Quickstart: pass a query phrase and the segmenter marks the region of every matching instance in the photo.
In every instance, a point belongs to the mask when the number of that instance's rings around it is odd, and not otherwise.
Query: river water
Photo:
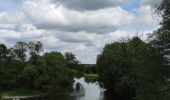
[[[101,88],[100,87],[98,83],[99,82],[89,82],[85,81],[85,78],[81,78],[79,79],[75,79],[75,83],[80,83],[84,88],[84,95],[78,96],[77,95],[76,100],[102,100],[103,98],[103,91],[105,91]]]
[[[104,98],[103,93],[104,89],[100,88],[99,84],[98,83],[98,82],[93,81],[93,82],[88,80],[83,77],[79,79],[75,79],[75,81],[73,85],[74,88],[76,88],[76,85],[79,84],[80,84],[80,89],[78,91],[71,93],[73,94],[65,95],[55,95],[45,100],[103,100],[103,96]]]

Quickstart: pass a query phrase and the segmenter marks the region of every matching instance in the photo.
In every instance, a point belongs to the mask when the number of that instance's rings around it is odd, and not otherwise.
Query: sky
[[[44,44],[44,52],[57,51],[64,53],[65,52],[71,52],[75,54],[78,59],[82,63],[92,64],[96,63],[96,59],[97,55],[101,53],[105,45],[119,40],[120,39],[134,36],[139,35],[143,40],[147,40],[147,33],[150,33],[159,27],[159,22],[161,18],[154,14],[154,9],[160,4],[161,0],[0,0],[0,43],[6,44],[8,47],[12,47],[17,41],[31,42],[40,41]]]

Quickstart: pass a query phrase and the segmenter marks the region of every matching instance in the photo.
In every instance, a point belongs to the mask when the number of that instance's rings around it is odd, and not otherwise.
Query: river
[[[51,98],[45,99],[48,100],[103,100],[103,91],[105,91],[101,88],[100,87],[98,83],[99,82],[93,82],[85,80],[85,78],[83,77],[79,79],[75,79],[75,81],[73,85],[74,88],[76,88],[76,85],[79,84],[80,84],[80,88],[79,91],[76,91],[68,95],[56,95],[49,97]]]
[[[75,79],[75,83],[80,83],[84,88],[84,95],[80,96],[77,96],[76,100],[102,100],[103,96],[103,89],[101,88],[100,87],[97,82],[89,82],[85,81],[85,78],[81,78],[79,79]]]

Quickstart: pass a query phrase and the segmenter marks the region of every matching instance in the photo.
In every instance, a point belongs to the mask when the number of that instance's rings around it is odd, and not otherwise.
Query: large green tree
[[[125,100],[126,97],[126,100],[130,100],[134,94],[133,89],[134,91],[134,83],[135,83],[133,79],[131,79],[131,74],[134,73],[130,70],[132,70],[132,67],[129,61],[129,53],[127,50],[127,44],[125,43],[121,43],[117,42],[115,43],[106,45],[101,55],[98,56],[97,63],[99,74],[99,80],[102,84],[103,87],[107,89],[107,90],[113,97],[113,98]]]
[[[160,5],[157,9],[156,11],[160,16],[162,19],[162,21],[160,23],[160,28],[157,29],[151,36],[152,41],[151,41],[154,47],[158,49],[162,55],[166,56],[170,56],[170,26],[169,28],[170,24],[170,1],[168,0],[162,0],[161,4]]]
[[[132,98],[136,100],[160,100],[160,98],[163,100],[163,91],[160,90],[163,89],[165,85],[165,81],[164,76],[167,71],[165,71],[164,61],[163,56],[160,55],[158,51],[153,48],[150,44],[144,42],[137,37],[133,37],[133,38],[127,41],[116,42],[111,44],[106,45],[102,53],[98,56],[97,63],[98,68],[99,72],[99,79],[101,83],[113,97],[117,97],[121,100],[132,100]]]
[[[72,77],[69,75],[69,73],[70,75],[69,70],[66,66],[66,61],[63,55],[61,54],[63,53],[57,52],[49,52],[51,53],[46,53],[43,55],[43,59],[45,60],[47,66],[46,68],[48,69],[46,69],[49,76],[50,76],[50,80],[51,84],[53,84],[55,87],[57,84],[58,83],[66,84],[64,83],[70,84],[72,81]]]

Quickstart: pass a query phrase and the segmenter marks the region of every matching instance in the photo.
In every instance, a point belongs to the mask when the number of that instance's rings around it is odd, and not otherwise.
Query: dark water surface
[[[45,100],[103,100],[103,91],[105,91],[101,88],[100,87],[98,84],[98,82],[94,82],[94,81],[92,82],[88,80],[87,82],[87,78],[85,81],[85,78],[81,78],[79,79],[75,79],[75,81],[73,85],[74,89],[74,92],[69,94],[63,95],[52,95],[47,98],[42,99]]]

